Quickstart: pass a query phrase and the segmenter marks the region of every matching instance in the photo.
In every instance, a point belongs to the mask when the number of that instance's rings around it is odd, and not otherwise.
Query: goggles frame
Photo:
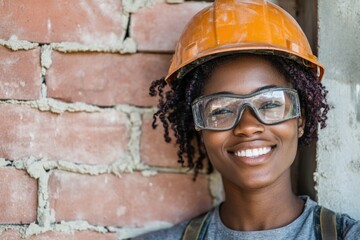
[[[264,89],[249,94],[243,95],[228,93],[217,93],[199,97],[195,99],[192,103],[192,108],[193,118],[196,130],[201,130],[224,131],[229,130],[234,128],[240,121],[244,111],[247,107],[251,109],[254,114],[259,122],[266,125],[275,125],[286,121],[292,119],[297,118],[301,116],[301,111],[300,102],[297,90],[292,88],[284,87],[272,87]],[[200,106],[199,105],[206,100],[214,98],[215,97],[224,97],[234,99],[239,99],[244,101],[239,107],[236,118],[232,126],[225,128],[216,128],[203,126],[205,122],[203,114],[199,110]],[[289,93],[292,98],[292,111],[295,113],[290,116],[285,117],[282,120],[273,122],[267,122],[263,120],[261,115],[258,110],[252,102],[251,99],[259,95],[269,92],[273,92],[275,91],[280,91],[284,92]],[[199,122],[202,121],[202,123]]]

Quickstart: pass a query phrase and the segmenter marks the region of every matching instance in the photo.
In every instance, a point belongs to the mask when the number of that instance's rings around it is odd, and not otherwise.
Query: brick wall
[[[122,239],[150,230],[169,226],[207,210],[218,201],[221,190],[214,176],[201,175],[196,182],[192,182],[192,175],[179,168],[176,162],[176,146],[163,143],[161,129],[151,130],[152,113],[156,110],[156,101],[147,95],[150,82],[165,75],[171,55],[182,28],[193,14],[210,3],[200,2],[165,3],[160,1],[102,0],[72,0],[66,1],[44,0],[12,0],[0,2],[0,166],[0,239],[19,239],[25,237],[32,240],[55,239]]]

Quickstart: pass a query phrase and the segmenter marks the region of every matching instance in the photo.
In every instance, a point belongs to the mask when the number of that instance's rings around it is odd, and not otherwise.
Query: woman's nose
[[[265,127],[257,118],[255,114],[251,108],[247,107],[245,107],[236,126],[233,129],[234,135],[241,136],[251,137],[252,135],[264,132],[265,128]]]

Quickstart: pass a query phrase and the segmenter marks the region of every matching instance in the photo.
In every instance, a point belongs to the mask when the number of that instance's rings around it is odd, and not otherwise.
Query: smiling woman
[[[337,214],[319,206],[307,196],[298,196],[292,191],[290,168],[294,161],[300,144],[308,144],[317,139],[318,125],[325,127],[326,115],[329,109],[326,99],[327,92],[320,82],[324,69],[312,53],[307,40],[297,23],[282,9],[263,0],[217,0],[212,6],[201,11],[189,23],[180,39],[168,74],[165,78],[153,82],[150,88],[150,94],[159,96],[159,110],[154,116],[154,128],[158,117],[165,130],[165,140],[170,142],[169,129],[174,130],[179,148],[178,155],[180,163],[194,169],[195,177],[204,166],[203,161],[208,160],[208,173],[214,168],[221,174],[226,199],[218,206],[206,214],[168,229],[141,236],[135,239],[344,239],[355,239],[360,233],[360,223],[345,215]],[[168,85],[172,89],[164,94],[164,88]]]
[[[206,151],[213,166],[222,174],[226,193],[227,181],[240,187],[239,190],[244,191],[254,189],[258,189],[275,185],[283,187],[287,185],[285,183],[290,182],[290,167],[295,158],[297,147],[298,137],[304,127],[304,117],[297,113],[290,119],[279,118],[278,121],[272,121],[272,125],[264,124],[260,114],[253,114],[256,112],[263,112],[266,110],[260,108],[256,111],[249,107],[245,107],[241,116],[229,130],[217,131],[203,131],[202,136]],[[270,63],[259,56],[242,56],[240,55],[216,67],[209,78],[204,87],[203,94],[205,95],[214,94],[218,92],[230,92],[240,96],[248,94],[262,94],[257,90],[266,87],[268,91],[279,89],[283,92],[286,90],[278,87],[291,87],[290,83]],[[260,149],[265,149],[265,154],[253,154]],[[281,106],[270,106],[272,111],[285,105],[285,101]],[[278,195],[277,191],[272,190],[271,193]],[[226,201],[222,206],[226,209]],[[243,108],[239,103],[238,108]],[[284,180],[284,184],[279,182]],[[267,108],[266,112],[271,111]]]

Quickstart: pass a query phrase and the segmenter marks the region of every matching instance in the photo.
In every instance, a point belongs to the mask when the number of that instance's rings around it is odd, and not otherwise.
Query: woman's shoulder
[[[352,240],[353,239],[359,239],[360,237],[360,220],[356,220],[346,214],[342,214],[338,213],[336,215],[336,223],[338,231],[339,232],[340,231],[342,236],[346,239]]]
[[[324,231],[328,233],[334,231],[335,231],[339,237],[338,239],[355,240],[360,240],[360,220],[356,220],[351,217],[347,214],[336,212],[330,209],[324,207],[320,205],[316,202],[311,199],[307,196],[298,196],[305,201],[305,208],[304,212],[308,212],[310,214],[307,214],[310,225],[315,231],[317,236],[322,235]]]
[[[352,240],[356,240],[360,239],[360,220],[356,220],[348,215],[340,212],[335,212],[320,205],[308,198],[308,202],[312,209],[314,216],[315,225],[317,224],[325,228],[329,229],[329,227],[334,229],[335,227],[338,235],[340,235],[340,239]],[[327,216],[334,221],[334,224],[330,224],[330,221],[326,221]],[[321,217],[320,211],[327,212],[329,214],[323,214]],[[333,225],[332,227],[328,224]]]

